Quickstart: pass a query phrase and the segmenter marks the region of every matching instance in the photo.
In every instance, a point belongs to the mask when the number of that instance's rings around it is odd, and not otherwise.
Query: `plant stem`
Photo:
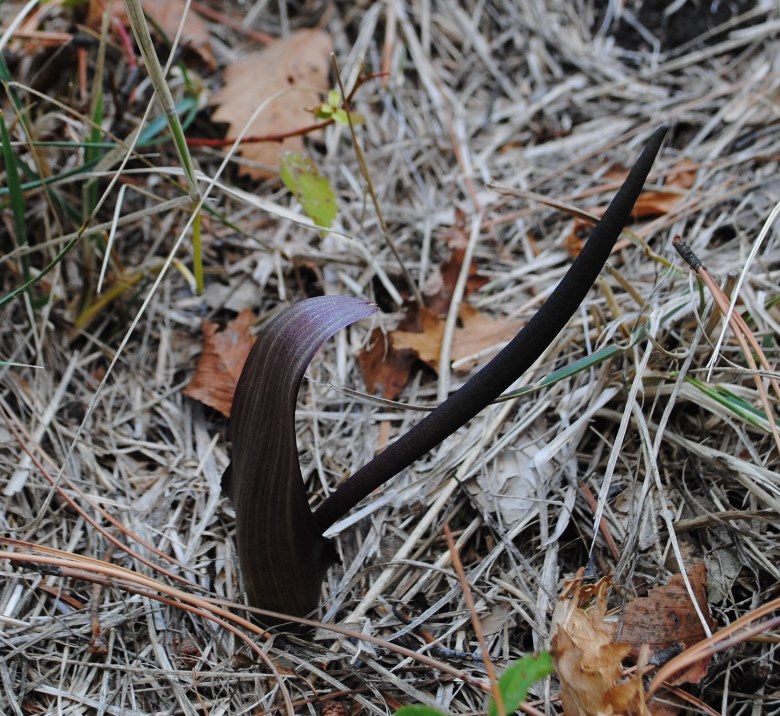
[[[530,367],[559,334],[586,296],[607,260],[616,241],[628,220],[668,129],[663,125],[654,132],[626,179],[570,268],[549,298],[518,334],[498,355],[456,392],[410,430],[350,477],[327,498],[314,513],[315,520],[323,532],[364,498],[452,434],[493,401]]]
[[[148,26],[139,0],[124,0],[129,20],[140,51],[144,59],[149,76],[158,98],[175,144],[184,172],[190,198],[194,208],[199,204],[200,194],[195,174],[194,165],[172,95],[165,79],[165,74],[153,45]],[[200,242],[199,222],[196,216],[197,227],[193,230],[197,236],[193,235],[193,261],[196,280],[196,293],[201,294],[204,288],[203,283],[202,254]]]

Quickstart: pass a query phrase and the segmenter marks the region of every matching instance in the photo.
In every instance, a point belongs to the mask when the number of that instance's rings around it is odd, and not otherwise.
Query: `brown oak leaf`
[[[382,397],[392,400],[398,397],[407,383],[416,358],[412,350],[399,350],[392,346],[382,330],[377,328],[372,332],[367,348],[358,353],[358,359],[364,378],[368,392],[372,394],[379,393]]]
[[[311,125],[316,121],[307,108],[318,106],[321,101],[320,94],[328,91],[329,56],[332,49],[332,40],[326,32],[315,29],[299,30],[259,51],[251,53],[226,68],[224,88],[212,100],[218,107],[213,116],[213,121],[229,123],[231,137],[242,131],[256,109],[266,100],[271,100],[249,126],[247,135],[260,136],[283,134]],[[244,144],[240,150],[241,155],[263,166],[241,166],[240,172],[257,180],[277,175],[281,155],[287,151],[301,152],[303,148],[303,137],[294,135],[281,141],[250,143]],[[273,97],[282,90],[290,90]]]
[[[500,344],[514,337],[522,325],[518,319],[493,318],[464,303],[459,308],[458,316],[459,324],[455,329],[450,354],[453,362],[478,354],[484,350]],[[419,359],[435,370],[438,370],[440,354],[445,325],[445,319],[435,314],[426,308],[422,308],[419,313],[421,324],[421,331],[397,330],[390,333],[394,349],[401,350],[407,349],[416,353]]]

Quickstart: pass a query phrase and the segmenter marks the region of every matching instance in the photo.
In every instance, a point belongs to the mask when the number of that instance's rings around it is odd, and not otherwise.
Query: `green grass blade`
[[[193,219],[192,230],[193,270],[195,281],[195,289],[198,294],[202,293],[204,286],[204,275],[202,257],[202,242],[201,238],[202,224],[201,220],[202,212],[198,211]]]
[[[194,164],[187,145],[182,124],[176,111],[176,106],[165,78],[165,74],[153,45],[148,25],[139,0],[125,0],[125,5],[131,27],[165,117],[182,165],[190,197],[195,207],[199,202],[200,194],[195,172]],[[194,258],[194,271],[196,278],[196,291],[199,295],[204,290],[201,252],[199,228],[194,230],[193,254]],[[199,217],[196,217],[195,223],[199,223]]]
[[[496,402],[514,399],[553,385],[612,358],[623,354],[639,342],[647,337],[650,325],[646,323],[638,327],[632,334],[628,343],[620,346],[614,344],[605,346],[561,368],[554,371],[538,382],[524,387],[515,391],[508,392],[499,397]],[[661,317],[659,325],[663,325],[687,305],[687,301],[671,309]]]
[[[769,421],[764,411],[755,407],[725,387],[709,385],[693,377],[686,376],[685,381],[710,398],[747,423],[765,432],[770,432]],[[780,421],[776,421],[780,427]]]
[[[85,163],[95,162],[99,161],[102,152],[94,146],[99,142],[102,133],[100,128],[102,124],[103,116],[103,95],[100,91],[95,100],[92,116],[92,124],[88,135],[87,146],[84,152]],[[92,215],[98,202],[98,187],[96,179],[91,179],[86,183],[84,191],[83,220],[85,220]]]
[[[3,114],[0,110],[0,139],[2,143],[2,156],[5,167],[9,198],[14,220],[15,236],[17,246],[22,247],[28,245],[25,216],[26,203],[20,180],[15,154],[11,145],[10,138],[5,122]],[[21,262],[23,277],[26,283],[31,279],[29,257],[26,253],[21,255]]]
[[[21,294],[48,274],[70,251],[78,242],[84,232],[81,232],[69,241],[51,262],[36,275],[26,280],[19,286],[11,291],[0,299],[0,308]]]

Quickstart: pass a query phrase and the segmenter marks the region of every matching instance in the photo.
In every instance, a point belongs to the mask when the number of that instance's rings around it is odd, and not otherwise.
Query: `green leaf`
[[[332,113],[332,117],[335,122],[344,126],[349,126],[349,117],[347,113],[344,109],[337,109]]]
[[[408,706],[404,706],[397,710],[394,716],[448,716],[443,712],[439,711],[430,707],[421,705],[410,705]]]
[[[10,137],[4,119],[4,115],[0,111],[0,140],[2,144],[2,156],[5,169],[11,207],[14,220],[15,238],[18,247],[24,247],[28,245],[25,216],[26,212],[26,204],[15,155],[11,143]],[[22,271],[25,281],[30,281],[31,277],[29,257],[26,253],[21,256]]]
[[[546,651],[538,654],[526,656],[513,664],[503,673],[499,680],[498,685],[502,698],[506,714],[514,713],[525,700],[529,689],[532,684],[553,672],[553,662],[551,653]],[[488,712],[489,716],[497,716],[498,712],[495,702],[491,699]]]
[[[280,166],[280,176],[285,185],[296,197],[301,202],[304,211],[317,225],[330,228],[337,213],[337,208],[335,195],[327,178],[321,176],[317,167],[309,158],[293,152],[288,152],[282,156]]]
[[[322,120],[327,120],[331,119],[334,109],[329,105],[324,103],[314,112],[315,118]]]
[[[338,89],[332,89],[328,94],[327,101],[329,106],[333,108],[338,108],[340,104],[341,100],[341,95]]]
[[[769,419],[764,411],[755,407],[745,400],[723,386],[711,386],[690,376],[686,376],[685,381],[746,422],[766,432],[770,432]]]

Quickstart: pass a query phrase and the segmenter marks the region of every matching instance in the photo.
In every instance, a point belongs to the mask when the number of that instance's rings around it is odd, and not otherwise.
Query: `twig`
[[[451,559],[463,592],[463,596],[469,612],[473,628],[480,647],[483,661],[490,683],[491,693],[496,705],[499,716],[507,716],[495,669],[490,657],[488,648],[476,609],[472,593],[450,529],[448,524],[445,520],[443,529]]]

